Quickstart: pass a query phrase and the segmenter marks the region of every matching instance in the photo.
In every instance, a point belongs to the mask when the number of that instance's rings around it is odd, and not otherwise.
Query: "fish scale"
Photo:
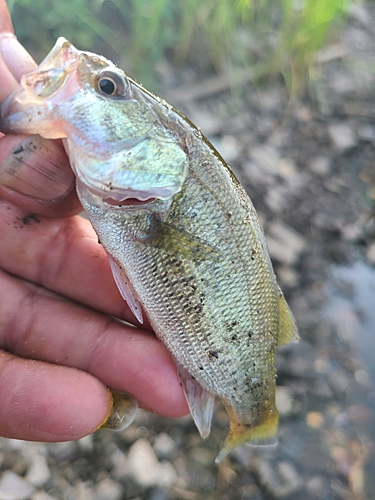
[[[1,127],[4,132],[38,133],[48,138],[62,138],[77,179],[77,191],[82,204],[110,260],[116,284],[138,320],[142,321],[142,307],[157,335],[172,354],[193,417],[202,436],[209,435],[214,396],[221,398],[230,417],[230,430],[217,460],[221,460],[231,449],[248,441],[259,446],[276,443],[278,416],[275,404],[275,378],[274,356],[277,346],[297,339],[297,329],[291,312],[276,282],[262,229],[252,203],[227,164],[197,128],[179,112],[159,98],[151,94],[103,57],[76,49],[62,37],[39,67],[21,80],[20,86],[1,106]],[[107,95],[108,89],[113,89],[114,94]]]

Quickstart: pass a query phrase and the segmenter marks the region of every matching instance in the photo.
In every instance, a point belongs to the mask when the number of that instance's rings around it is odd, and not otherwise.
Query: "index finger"
[[[10,72],[18,82],[23,74],[33,71],[36,67],[36,63],[30,55],[16,39],[10,14],[5,0],[0,0],[0,52],[3,60]],[[2,100],[12,91],[13,87],[9,87],[1,88],[0,100]]]

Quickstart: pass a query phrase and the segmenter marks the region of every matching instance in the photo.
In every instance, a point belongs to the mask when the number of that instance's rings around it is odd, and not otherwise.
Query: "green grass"
[[[10,5],[17,35],[24,44],[40,59],[48,52],[57,36],[63,35],[79,48],[105,52],[108,56],[113,54],[125,62],[132,75],[146,83],[157,81],[155,67],[163,57],[167,57],[177,65],[184,65],[187,61],[207,69],[214,69],[218,72],[236,67],[250,68],[258,78],[282,73],[290,93],[297,92],[303,87],[314,68],[315,54],[341,26],[349,5],[349,0],[248,0],[66,0],[62,3],[51,0],[11,0]]]

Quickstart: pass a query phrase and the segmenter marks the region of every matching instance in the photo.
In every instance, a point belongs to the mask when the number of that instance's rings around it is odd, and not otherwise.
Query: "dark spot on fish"
[[[200,365],[197,367],[201,370],[205,369],[203,367],[203,366]]]
[[[217,360],[219,356],[217,351],[215,350],[209,350],[208,353],[209,358],[215,357]]]
[[[99,238],[98,239],[98,244],[101,245],[101,242]]]
[[[24,147],[22,145],[18,147],[13,153],[14,155],[22,153],[24,151]]]
[[[33,220],[38,223],[40,223],[40,220],[37,218],[35,214],[29,214],[22,218],[17,218],[17,220],[21,221],[25,226],[29,225],[31,222]]]
[[[254,260],[255,258],[256,252],[257,254],[256,250],[252,249],[251,254],[251,260]]]
[[[238,336],[237,338],[237,334],[235,334],[232,336],[232,340],[234,341],[237,340]]]
[[[231,212],[227,212],[227,217],[230,218],[232,217],[232,213]]]
[[[248,333],[248,337],[251,338],[252,338],[253,332],[250,330]]]
[[[196,380],[196,378],[195,377],[191,375],[192,380]]]
[[[203,161],[202,164],[202,166],[206,166],[210,165],[210,162],[208,161]]]

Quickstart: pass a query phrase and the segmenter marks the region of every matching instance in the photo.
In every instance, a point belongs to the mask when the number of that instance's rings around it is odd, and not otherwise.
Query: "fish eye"
[[[123,77],[116,73],[108,71],[104,71],[98,75],[96,83],[96,90],[103,95],[114,97],[123,96],[125,92],[126,88],[126,83]]]

